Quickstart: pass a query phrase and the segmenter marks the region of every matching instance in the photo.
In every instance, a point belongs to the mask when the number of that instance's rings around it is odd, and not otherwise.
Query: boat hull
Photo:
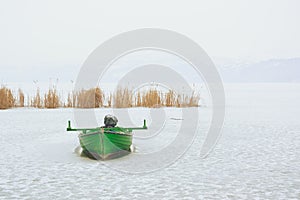
[[[79,136],[80,144],[83,150],[83,153],[90,157],[94,159],[102,159],[100,160],[110,159],[122,156],[127,154],[130,153],[130,147],[132,143],[132,136],[131,132],[125,133],[120,133],[109,131],[97,131],[95,132],[90,132],[83,134],[82,132]]]

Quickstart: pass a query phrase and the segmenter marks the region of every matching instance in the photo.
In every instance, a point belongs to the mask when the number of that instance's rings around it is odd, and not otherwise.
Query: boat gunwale
[[[81,133],[80,132],[79,137],[81,137],[97,134],[103,134],[101,133],[108,134],[112,134],[126,136],[132,136],[132,133],[121,133],[110,131],[103,131],[105,132],[99,131],[95,131],[97,132],[85,133]]]

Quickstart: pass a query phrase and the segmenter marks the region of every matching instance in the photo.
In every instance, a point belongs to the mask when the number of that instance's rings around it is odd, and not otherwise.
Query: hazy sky
[[[113,36],[122,32],[145,27],[165,28],[179,32],[191,38],[203,47],[210,56],[250,60],[254,61],[275,58],[281,58],[300,57],[300,0],[251,0],[247,1],[233,0],[216,1],[212,0],[202,1],[198,0],[192,1],[157,0],[145,1],[138,0],[82,1],[71,0],[67,1],[44,1],[2,0],[0,4],[0,79],[8,71],[15,71],[23,73],[29,70],[52,70],[66,66],[80,66],[86,58],[99,44]]]

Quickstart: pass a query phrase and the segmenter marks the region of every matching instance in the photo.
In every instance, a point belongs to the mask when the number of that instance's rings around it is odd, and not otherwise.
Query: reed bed
[[[193,91],[192,94],[188,95],[178,95],[177,99],[176,103],[177,101],[177,106],[175,107],[198,107],[199,105],[200,95],[195,93],[195,91]]]
[[[25,105],[25,97],[23,92],[20,88],[18,91],[18,97],[17,102],[19,107],[24,107]]]
[[[176,106],[176,107],[180,106],[178,99],[178,95],[176,95],[176,94],[173,90],[169,90],[165,95],[165,106],[168,107],[172,107]]]
[[[144,107],[159,107],[164,106],[163,98],[163,94],[156,89],[150,89],[150,90],[145,92],[141,97],[141,106]]]
[[[102,90],[98,87],[87,90],[82,90],[78,92],[72,93],[74,94],[69,94],[68,99],[68,107],[83,108],[96,108],[103,107],[104,101],[104,94]]]
[[[4,109],[11,108],[15,106],[15,99],[11,90],[3,86],[0,89],[0,109]]]
[[[5,109],[15,107],[24,107],[45,108],[50,109],[62,107],[73,108],[90,108],[111,107],[118,108],[141,107],[148,107],[152,108],[163,107],[198,107],[199,105],[200,95],[194,91],[190,94],[180,94],[175,91],[171,90],[164,92],[156,88],[151,88],[146,90],[134,92],[130,89],[125,87],[118,87],[115,92],[107,95],[98,87],[86,90],[82,90],[77,92],[70,92],[65,101],[59,94],[55,87],[49,89],[42,95],[38,87],[35,94],[31,97],[27,96],[28,102],[25,106],[25,94],[20,88],[15,96],[11,89],[4,87],[0,87],[0,109]]]
[[[44,104],[43,108],[51,109],[60,107],[61,106],[59,94],[58,96],[57,91],[54,87],[54,89],[49,89],[48,91],[44,96]]]
[[[112,106],[116,108],[127,108],[132,107],[134,106],[133,101],[133,92],[127,88],[118,87],[113,95],[112,100],[113,98],[113,104]]]
[[[39,108],[43,108],[43,103],[40,93],[39,89],[37,89],[36,93],[32,99],[31,99],[30,103],[30,107]]]

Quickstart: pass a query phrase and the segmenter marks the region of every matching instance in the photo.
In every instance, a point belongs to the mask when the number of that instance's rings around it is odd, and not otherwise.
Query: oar
[[[115,127],[107,128],[102,127],[90,128],[72,128],[71,126],[71,122],[69,119],[68,124],[68,126],[66,130],[69,131],[83,131],[83,133],[86,133],[86,131],[93,130],[95,131],[100,130],[111,130]],[[128,130],[129,131],[136,130],[140,130],[147,129],[146,121],[144,118],[144,123],[142,127],[138,127],[126,128],[122,128]],[[123,127],[119,127],[121,128]]]

